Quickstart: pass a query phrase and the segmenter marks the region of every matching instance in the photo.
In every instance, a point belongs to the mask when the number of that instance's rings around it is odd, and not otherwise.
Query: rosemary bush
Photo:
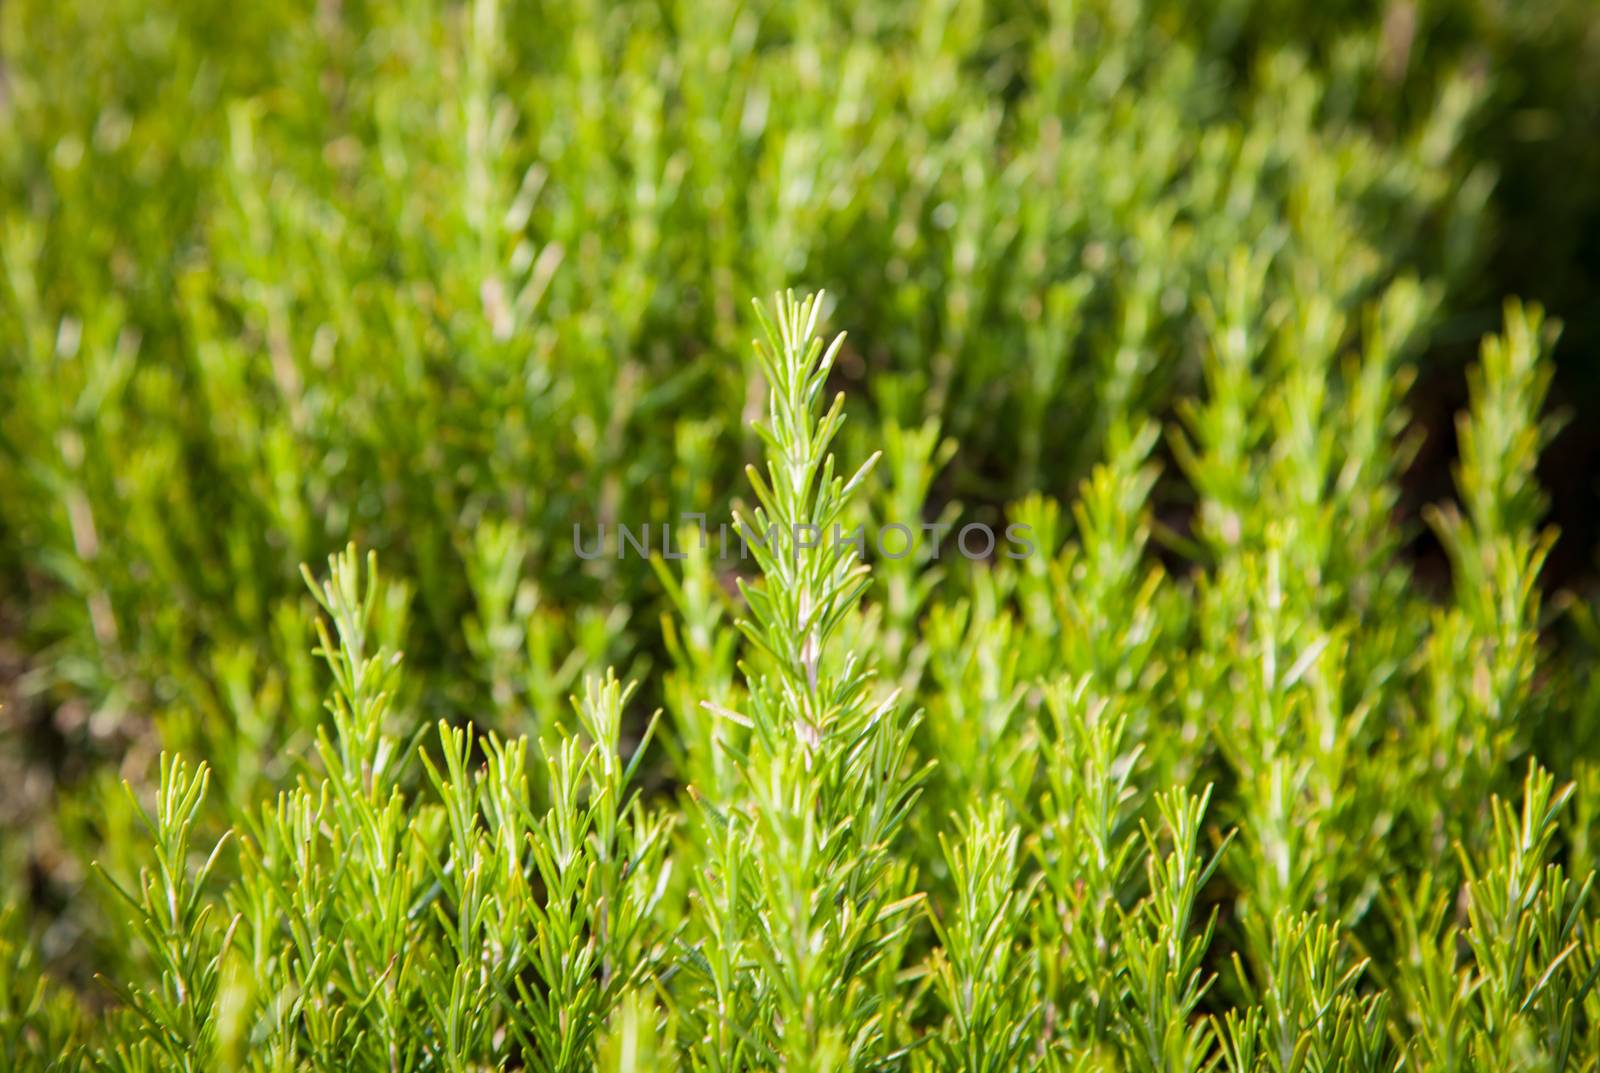
[[[1542,576],[1556,537],[1536,467],[1559,427],[1549,410],[1557,328],[1537,305],[1507,299],[1464,376],[1430,364],[1488,280],[1492,178],[1475,147],[1510,91],[1438,39],[1397,60],[1396,24],[1341,11],[1280,24],[1270,4],[1133,2],[776,6],[724,3],[215,5],[19,1],[1,6],[5,125],[0,130],[0,746],[0,1070],[819,1070],[1478,1071],[1594,1069],[1600,1062],[1594,827],[1600,820],[1600,628],[1581,597],[1548,598]],[[1417,508],[1417,375],[1462,382],[1451,491]],[[653,555],[627,554],[616,528],[650,522]],[[972,522],[1006,538],[975,556],[960,542]]]
[[[419,734],[400,655],[383,636],[403,593],[350,548],[312,578],[329,711],[288,789],[237,814],[219,838],[203,822],[211,770],[163,755],[152,808],[128,792],[147,841],[127,876],[96,866],[123,963],[103,980],[118,1001],[94,1022],[41,971],[16,913],[6,916],[3,1041],[12,1067],[147,1069],[695,1068],[700,1069],[1561,1069],[1599,1056],[1591,886],[1570,799],[1599,789],[1590,766],[1564,787],[1527,752],[1537,661],[1538,498],[1528,472],[1541,435],[1543,329],[1537,312],[1509,305],[1505,333],[1486,341],[1462,427],[1461,510],[1434,515],[1461,582],[1443,605],[1416,598],[1390,548],[1392,474],[1367,427],[1389,358],[1380,329],[1333,380],[1305,339],[1273,349],[1268,332],[1215,315],[1207,402],[1189,409],[1178,455],[1195,473],[1206,564],[1178,580],[1147,557],[1150,435],[1130,433],[1084,486],[1076,538],[1034,560],[970,563],[927,611],[928,680],[878,662],[889,621],[861,604],[871,576],[857,542],[804,539],[857,516],[876,455],[847,479],[835,464],[844,395],[822,405],[844,338],[825,348],[815,332],[822,301],[780,296],[754,349],[767,396],[765,468],[749,470],[755,505],[734,515],[756,564],[736,597],[716,586],[705,554],[657,564],[712,649],[674,644],[673,721],[686,774],[677,805],[640,796],[639,776],[662,722],[623,739],[630,685],[591,676],[566,717],[550,716],[537,742],[443,721]],[[1294,368],[1229,377],[1275,354]]]

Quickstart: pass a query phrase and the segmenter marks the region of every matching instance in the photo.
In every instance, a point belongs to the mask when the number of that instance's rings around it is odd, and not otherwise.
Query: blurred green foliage
[[[757,5],[730,3],[52,3],[12,0],[0,16],[0,1050],[8,1067],[185,1068],[787,1068],[1582,1069],[1600,1056],[1589,874],[1600,795],[1600,629],[1582,598],[1545,599],[1551,383],[1579,392],[1592,341],[1600,22],[1586,4],[1140,2]],[[754,503],[771,519],[1029,524],[1040,554],[1019,562],[940,556],[725,560],[577,556],[572,532],[705,515],[714,526]],[[779,305],[767,350],[752,350],[746,300],[797,283],[838,295],[822,306]],[[883,453],[856,489],[790,481],[822,466],[822,443],[846,474]],[[1580,561],[1594,536],[1563,477],[1554,516],[1577,518]],[[802,346],[817,321],[850,337],[825,353]],[[834,391],[847,398],[848,425],[812,425]],[[384,579],[346,553],[350,543],[379,551]]]

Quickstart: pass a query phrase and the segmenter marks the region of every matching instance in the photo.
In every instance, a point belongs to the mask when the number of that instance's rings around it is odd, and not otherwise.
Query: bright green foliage
[[[842,395],[820,416],[817,405],[843,337],[825,351],[814,333],[821,303],[784,296],[756,349],[770,393],[769,415],[758,429],[767,446],[766,478],[750,470],[759,506],[735,517],[763,579],[760,587],[740,583],[750,616],[738,624],[752,649],[744,670],[747,714],[710,705],[709,713],[749,728],[748,740],[727,743],[740,777],[731,800],[699,800],[699,838],[715,850],[698,900],[716,923],[713,935],[689,956],[705,978],[700,1003],[717,1008],[735,1000],[738,1020],[708,1028],[705,1051],[694,1058],[708,1068],[858,1069],[883,1064],[899,1042],[892,1033],[894,1011],[885,1009],[919,900],[894,849],[921,781],[910,752],[916,720],[904,717],[896,694],[874,699],[872,666],[859,652],[843,652],[834,639],[863,591],[868,573],[852,545],[831,539],[843,507],[867,473],[866,465],[848,480],[836,475],[829,447],[842,419]]]
[[[628,692],[613,679],[591,682],[576,709],[576,726],[544,742],[545,778],[530,780],[526,743],[440,725],[435,747],[406,746],[388,727],[398,654],[367,646],[376,610],[391,590],[351,552],[334,559],[317,595],[335,624],[336,641],[323,630],[323,652],[335,680],[332,729],[319,738],[320,770],[241,823],[237,872],[208,898],[201,897],[222,845],[191,876],[186,854],[208,775],[164,760],[156,819],[148,821],[158,847],[156,869],[142,872],[137,896],[117,887],[132,932],[153,960],[150,985],[114,986],[130,1011],[94,1049],[111,1068],[418,1068],[475,1069],[520,1057],[552,1071],[592,1067],[596,1035],[623,999],[658,974],[666,936],[658,909],[667,888],[666,820],[643,807],[631,785],[649,737],[626,759],[619,754],[620,720]],[[398,765],[415,759],[426,770],[428,805],[397,786]],[[468,750],[484,756],[474,770]]]
[[[1167,3],[842,5],[804,10],[733,3],[262,3],[238,18],[200,0],[27,3],[5,7],[6,122],[0,142],[0,335],[4,336],[0,570],[29,612],[12,627],[31,659],[27,696],[88,709],[65,723],[62,747],[88,763],[162,745],[212,757],[219,792],[241,808],[289,774],[283,759],[313,738],[321,709],[306,651],[312,611],[293,574],[351,541],[376,549],[413,588],[409,686],[429,708],[506,730],[544,717],[593,670],[659,655],[657,578],[637,559],[578,560],[571,527],[655,523],[696,511],[724,521],[755,443],[741,433],[763,404],[739,360],[744,301],[790,283],[831,287],[860,331],[833,373],[858,414],[856,457],[888,451],[902,515],[936,479],[940,513],[960,499],[992,517],[1008,499],[1037,491],[1069,498],[1079,478],[1196,383],[1199,330],[1249,297],[1208,298],[1218,267],[1248,245],[1264,304],[1317,295],[1329,348],[1387,282],[1410,270],[1449,283],[1471,266],[1486,185],[1457,148],[1485,88],[1447,63],[1417,76],[1415,118],[1383,136],[1366,119],[1362,93],[1388,60],[1376,29],[1340,33],[1331,62],[1265,45],[1229,90],[1239,20],[1225,3],[1181,29]],[[887,567],[896,675],[920,611],[915,559]]]
[[[1506,89],[1441,45],[1401,45],[1402,13],[1281,16],[1272,5],[1102,0],[1073,4],[387,3],[212,5],[17,1],[0,6],[0,398],[0,1070],[482,1071],[1535,1071],[1600,1065],[1600,952],[1591,879],[1600,811],[1600,627],[1584,601],[1543,591],[1553,533],[1537,468],[1551,440],[1554,322],[1510,300],[1465,377],[1454,448],[1454,489],[1417,504],[1421,356],[1459,329],[1481,262],[1490,177],[1469,149]],[[749,349],[744,297],[798,283],[838,290],[757,304]],[[1026,537],[970,557],[962,526]],[[620,527],[649,524],[648,554],[621,553]]]
[[[1508,766],[1526,752],[1507,713],[1527,704],[1538,647],[1515,576],[1503,599],[1458,589],[1457,604],[1429,610],[1404,586],[1308,588],[1302,571],[1352,578],[1348,545],[1287,540],[1302,518],[1287,500],[1266,520],[1253,500],[1201,499],[1211,564],[1181,582],[1146,564],[1151,435],[1137,432],[1085,484],[1075,540],[1047,560],[950,561],[959,604],[930,589],[913,693],[950,725],[935,733],[877,661],[890,620],[864,609],[870,544],[841,539],[874,460],[845,477],[836,470],[843,395],[824,406],[825,382],[844,345],[816,337],[823,301],[784,296],[759,321],[765,467],[749,471],[757,503],[734,516],[753,563],[731,624],[705,588],[708,549],[657,565],[687,620],[673,633],[674,691],[703,696],[666,764],[692,774],[673,805],[640,798],[660,717],[624,746],[632,687],[597,677],[535,743],[444,722],[423,736],[390,633],[403,625],[408,593],[347,550],[312,587],[330,688],[326,718],[290,789],[235,818],[229,836],[200,844],[209,771],[163,757],[152,815],[130,797],[150,841],[130,882],[106,872],[108,928],[126,936],[107,1018],[91,1027],[6,918],[6,1046],[23,1068],[190,1069],[782,1069],[1485,1070],[1564,1068],[1594,1060],[1599,966],[1589,877],[1574,881],[1557,859],[1573,794],[1534,763],[1513,805],[1487,791],[1517,792]],[[1537,444],[1541,396],[1538,315],[1509,307],[1507,335],[1488,341],[1461,440]],[[1474,517],[1441,523],[1476,555],[1533,570],[1525,467],[1492,467],[1470,446],[1459,477]],[[1474,753],[1446,734],[1438,651],[1480,654],[1460,692],[1481,706],[1447,713],[1482,728]],[[1236,458],[1240,479],[1273,488],[1294,454],[1233,449],[1243,425],[1220,421],[1205,450]],[[1323,512],[1358,511],[1359,472],[1302,502]],[[1371,604],[1421,642],[1401,659],[1397,629],[1356,629]],[[1339,404],[1314,407],[1309,434],[1361,418]],[[1092,639],[1073,624],[1110,608],[1123,631]],[[1260,375],[1269,398],[1294,399],[1303,382]],[[737,629],[744,637],[736,676],[715,640]],[[1360,359],[1342,383],[1362,399]],[[1202,715],[1216,745],[1186,735]],[[1055,525],[1038,500],[1018,513]]]
[[[1021,930],[1036,883],[1018,886],[1020,830],[1004,827],[1003,810],[997,802],[985,810],[973,809],[955,839],[941,838],[946,866],[959,887],[947,921],[931,918],[936,939],[931,968],[935,992],[949,1015],[944,1032],[933,1040],[935,1067],[948,1070],[996,1071],[1034,1069],[1042,1056],[1035,1042],[1040,1032],[1041,997]]]

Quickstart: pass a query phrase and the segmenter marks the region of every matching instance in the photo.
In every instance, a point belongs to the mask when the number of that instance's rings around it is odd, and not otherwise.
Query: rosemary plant
[[[1593,214],[1594,4],[1350,3],[1331,9],[1213,0],[803,4],[692,0],[251,3],[225,13],[207,0],[6,0],[0,8],[0,1066],[0,1071],[391,1073],[443,1071],[1529,1073],[1600,1065],[1600,956],[1592,881],[1600,819],[1600,622],[1582,578],[1594,528],[1562,465],[1593,433],[1564,419],[1593,335],[1581,224]]]
[[[1332,388],[1314,386],[1328,356],[1306,340],[1326,304],[1273,324],[1250,312],[1260,267],[1241,257],[1218,281],[1234,293],[1207,402],[1190,411],[1181,463],[1234,478],[1203,483],[1197,538],[1212,560],[1185,581],[1149,562],[1152,425],[1113,435],[1114,451],[1084,484],[1071,540],[1043,501],[1021,503],[1048,560],[949,562],[954,596],[902,573],[922,613],[871,605],[873,545],[855,528],[858,496],[926,493],[934,432],[901,450],[888,485],[837,461],[845,397],[825,395],[846,343],[818,337],[826,300],[785,294],[757,314],[764,464],[747,470],[755,501],[732,516],[753,568],[728,592],[705,543],[655,566],[682,619],[668,621],[673,716],[635,719],[636,686],[590,675],[565,716],[549,713],[537,738],[421,719],[399,653],[411,594],[349,548],[308,581],[328,695],[324,715],[281,791],[216,824],[209,765],[162,755],[153,795],[124,790],[145,845],[97,863],[103,924],[116,946],[90,999],[54,976],[19,905],[0,916],[0,1041],[10,1068],[119,1070],[1069,1070],[1528,1070],[1582,1067],[1595,1059],[1600,959],[1580,816],[1592,815],[1593,769],[1561,786],[1523,737],[1539,652],[1525,580],[1542,555],[1530,461],[1543,434],[1543,327],[1537,311],[1508,306],[1506,335],[1488,340],[1461,426],[1463,512],[1437,516],[1449,549],[1487,572],[1429,608],[1405,586],[1353,573],[1395,543],[1365,511],[1392,498],[1372,427],[1370,363],[1393,363],[1394,335],[1374,334]],[[496,616],[469,623],[481,648],[510,620],[518,538],[501,526],[478,537],[479,581]],[[1324,515],[1350,516],[1366,547],[1291,536]],[[928,673],[880,672],[880,642],[896,630]],[[1399,318],[1415,293],[1401,285],[1370,316]],[[500,700],[519,697],[503,647]],[[1250,385],[1221,365],[1262,362]],[[1301,414],[1277,431],[1251,414]],[[1297,570],[1343,580],[1310,589]],[[641,792],[659,769],[680,779]]]

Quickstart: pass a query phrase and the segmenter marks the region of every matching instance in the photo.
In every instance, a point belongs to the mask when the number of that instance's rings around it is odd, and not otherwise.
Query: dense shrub
[[[1591,868],[1600,779],[1584,605],[1555,645],[1540,576],[1554,539],[1538,477],[1557,332],[1537,307],[1508,300],[1465,377],[1438,358],[1496,281],[1489,136],[1531,89],[1477,54],[1545,56],[1513,16],[1340,9],[1295,17],[1248,4],[741,5],[261,4],[5,4],[0,385],[0,677],[0,1068],[143,1069],[1395,1069],[1587,1069],[1600,1059]],[[1418,370],[1464,383],[1451,493],[1417,513],[1404,492],[1425,428],[1408,417]],[[960,554],[963,524],[1028,533],[1033,555]],[[907,556],[822,535],[939,526]],[[836,302],[782,297],[753,319],[745,299],[795,283],[835,287]],[[649,524],[656,556],[618,554],[617,526]],[[606,527],[613,542],[594,559],[573,538]]]

